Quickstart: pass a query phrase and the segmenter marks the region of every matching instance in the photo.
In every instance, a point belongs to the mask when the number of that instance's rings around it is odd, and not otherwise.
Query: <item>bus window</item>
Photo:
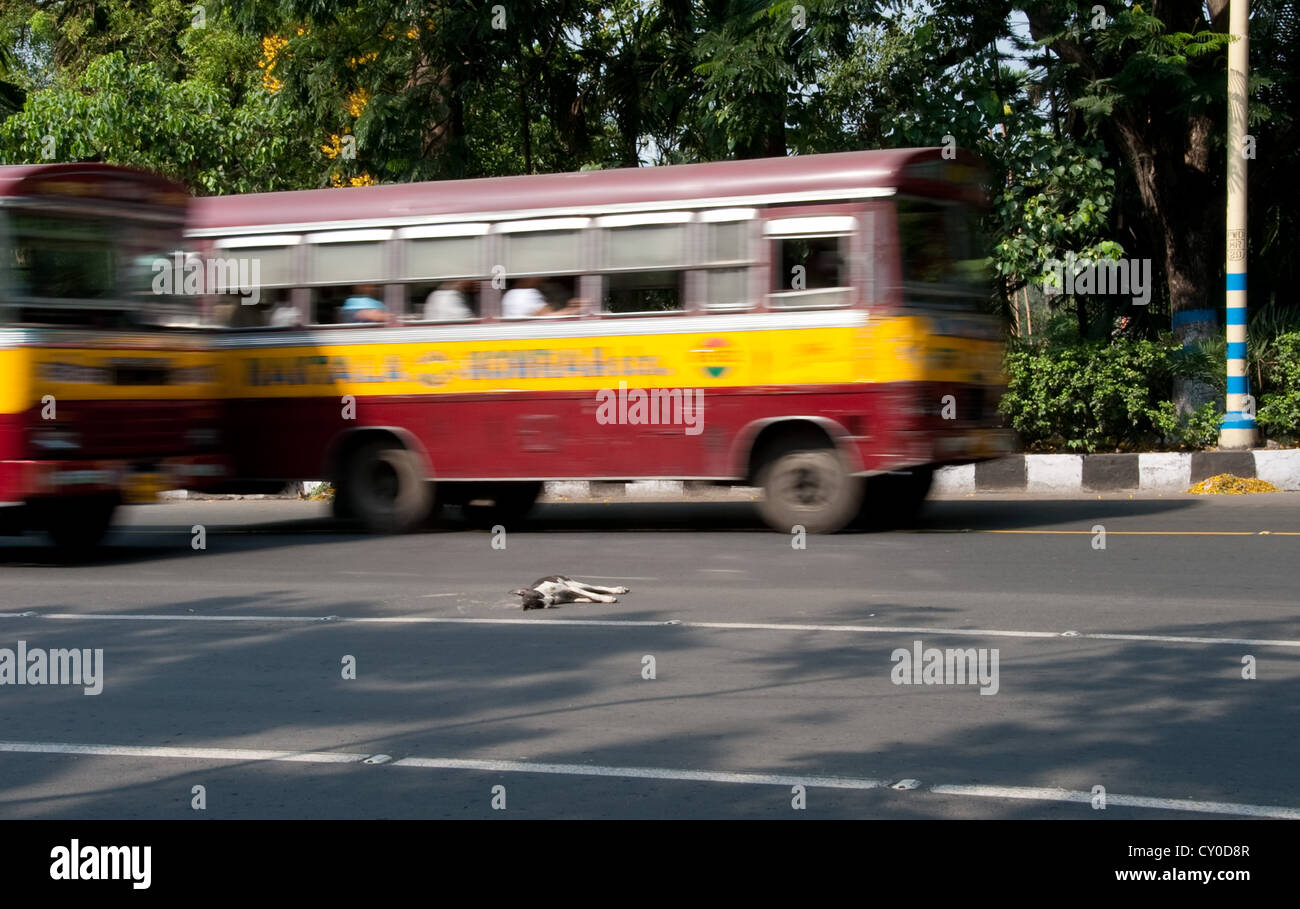
[[[213,317],[217,324],[232,328],[284,328],[301,326],[302,322],[300,315],[292,301],[292,291],[286,288],[264,288],[255,295],[229,294],[218,295],[214,306]]]
[[[711,269],[706,272],[705,293],[706,307],[711,310],[730,310],[751,308],[752,302],[749,290],[749,268],[738,269]]]
[[[290,315],[282,311],[289,303],[292,285],[297,279],[296,269],[300,238],[293,235],[229,238],[218,239],[205,257],[198,257],[204,272],[204,287],[211,296],[208,319],[212,324],[234,328],[248,328],[295,324],[301,320],[289,321]],[[271,315],[281,309],[274,324]]]
[[[532,276],[513,281],[502,297],[502,317],[507,319],[555,317],[585,315],[588,310],[586,302],[578,296],[578,276]]]
[[[116,234],[109,221],[101,219],[30,213],[19,210],[14,213],[10,226],[12,241],[6,266],[15,296],[48,299],[97,299],[114,297],[118,293],[117,254],[113,240]]]
[[[314,284],[311,310],[314,323],[321,324],[386,322],[393,316],[383,302],[382,284],[386,282],[388,274],[388,240],[394,231],[364,229],[313,233],[306,236],[309,245],[308,278]],[[365,305],[368,300],[374,305]]]
[[[0,251],[0,275],[6,275],[15,305],[14,319],[22,323],[111,328],[129,328],[142,325],[163,326],[190,326],[196,324],[202,285],[185,281],[184,258],[176,258],[176,232],[151,223],[132,223],[124,230],[120,220],[17,209],[8,222],[10,242]]]
[[[454,280],[434,283],[421,282],[405,285],[408,321],[439,322],[462,321],[476,319],[481,313],[480,282],[469,280]]]
[[[703,212],[700,216],[703,235],[703,264],[706,268],[703,285],[703,307],[708,310],[735,310],[752,308],[753,300],[750,291],[750,267],[752,263],[752,243],[753,221],[757,213],[754,209],[730,209]]]
[[[405,284],[403,290],[407,319],[413,322],[442,322],[475,319],[482,315],[480,293],[482,280],[486,279],[485,252],[487,224],[438,224],[401,229],[400,275]]]
[[[497,226],[504,269],[508,275],[549,274],[574,274],[582,271],[584,228],[590,221],[586,218],[558,218],[519,222],[507,222]]]
[[[609,216],[601,219],[603,246],[600,265],[603,276],[603,311],[609,313],[650,313],[680,311],[684,309],[683,291],[689,258],[687,241],[690,215],[687,211],[645,215]]]
[[[772,284],[769,297],[772,306],[782,308],[804,308],[848,305],[852,298],[851,278],[848,263],[851,235],[856,226],[856,219],[850,216],[817,216],[773,220],[766,223],[765,230],[771,244],[771,262]]]
[[[609,313],[647,313],[679,311],[683,309],[682,289],[685,271],[648,271],[642,272],[608,274],[604,276],[603,311]]]
[[[497,224],[501,263],[511,280],[501,299],[501,316],[506,319],[579,315],[584,303],[577,296],[578,280],[584,269],[587,218],[554,218]]]

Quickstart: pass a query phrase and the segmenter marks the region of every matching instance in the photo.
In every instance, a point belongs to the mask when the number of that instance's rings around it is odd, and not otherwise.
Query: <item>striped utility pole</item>
[[[1221,425],[1219,447],[1225,449],[1245,449],[1253,446],[1257,439],[1254,402],[1248,395],[1247,370],[1247,180],[1246,138],[1248,93],[1248,38],[1249,0],[1230,0],[1229,33],[1233,38],[1228,51],[1228,154],[1226,294],[1227,370],[1226,412]]]

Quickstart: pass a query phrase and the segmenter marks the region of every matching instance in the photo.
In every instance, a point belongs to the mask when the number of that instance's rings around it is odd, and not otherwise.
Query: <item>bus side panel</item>
[[[607,423],[598,418],[599,405],[591,392],[492,394],[436,397],[390,396],[357,397],[354,419],[342,416],[349,404],[330,398],[243,399],[229,402],[228,438],[232,443],[236,475],[253,481],[330,478],[328,454],[351,432],[382,427],[409,435],[427,458],[430,477],[457,480],[475,479],[698,478],[744,480],[750,443],[760,428],[773,421],[813,419],[832,428],[836,437],[856,455],[855,470],[886,470],[927,462],[933,450],[933,432],[908,432],[893,413],[905,402],[918,398],[919,388],[898,386],[828,385],[795,389],[766,387],[691,390],[704,409],[688,411],[674,400],[658,401],[659,424],[631,422],[636,404],[623,401],[625,422],[619,422],[617,394],[609,404],[616,422]],[[655,418],[647,403],[646,418]]]
[[[316,345],[270,345],[273,335],[249,339],[248,346],[229,350],[226,437],[232,445],[237,477],[256,481],[331,478],[331,454],[348,434],[368,427],[395,430],[428,457],[429,476],[453,479],[690,477],[743,480],[749,465],[746,444],[764,424],[784,419],[811,419],[825,425],[852,457],[854,470],[890,470],[943,460],[985,456],[987,446],[974,437],[963,448],[941,452],[935,438],[951,430],[976,428],[968,420],[936,422],[944,393],[969,380],[970,342],[944,339],[938,350],[919,319],[891,318],[870,322],[844,310],[818,313],[763,314],[744,318],[763,329],[714,332],[649,332],[639,320],[610,324],[608,336],[568,338],[544,335],[512,340],[492,337],[493,326],[481,326],[481,339],[436,343],[438,331],[401,330],[370,339],[357,333],[320,333]]]
[[[25,431],[30,416],[26,413],[30,400],[29,362],[28,351],[15,340],[7,340],[5,332],[0,332],[0,503],[12,503],[24,499],[25,473],[21,461],[25,455]]]

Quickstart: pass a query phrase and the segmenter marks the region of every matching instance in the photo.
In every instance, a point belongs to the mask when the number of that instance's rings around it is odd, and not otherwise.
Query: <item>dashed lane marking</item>
[[[1184,799],[1172,799],[1108,793],[1105,797],[1105,806],[1147,808],[1190,812],[1287,819],[1300,819],[1300,809],[1294,808]],[[1017,787],[974,785],[935,785],[929,791],[939,794],[1001,799],[1011,799],[1089,803],[1093,797],[1090,792],[1034,787]]]
[[[819,624],[620,620],[411,616],[344,617],[335,615],[319,616],[230,615],[217,616],[148,614],[44,613],[28,611],[20,613],[0,613],[0,618],[33,618],[68,621],[227,622],[405,624],[524,625],[537,627],[690,628],[727,631],[763,631],[909,635],[920,634],[941,636],[1130,641],[1139,642],[1300,648],[1300,640],[1231,638],[1223,637],[1096,632],[950,628],[919,626],[825,625]]]
[[[406,767],[420,769],[675,781],[857,790],[892,789],[902,792],[923,787],[916,779],[892,780],[850,777],[701,770],[458,758],[432,758],[410,757],[392,760],[390,755],[323,751],[298,751],[231,748],[56,743],[48,742],[0,742],[0,753],[59,754],[187,760],[252,761]],[[1172,811],[1300,820],[1300,808],[1107,793],[1106,805]],[[938,784],[926,788],[936,795],[1012,800],[1028,800],[1088,803],[1092,797],[1088,792],[1053,788]]]

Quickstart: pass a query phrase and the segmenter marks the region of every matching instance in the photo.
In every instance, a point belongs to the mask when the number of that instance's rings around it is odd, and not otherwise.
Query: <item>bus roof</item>
[[[52,163],[48,164],[0,166],[0,200],[19,198],[58,198],[70,201],[141,204],[183,209],[188,201],[183,187],[167,178],[132,168],[100,163]]]
[[[917,170],[922,165],[933,178],[940,175],[936,168],[948,165],[965,168],[961,173],[968,178],[979,160],[960,149],[955,160],[944,160],[940,148],[875,150],[695,164],[383,185],[199,198],[191,206],[190,232],[210,235],[237,232],[240,228],[297,229],[361,222],[397,223],[432,217],[535,216],[540,212],[600,211],[611,207],[648,208],[697,205],[753,204],[753,200],[808,201],[876,195],[912,184],[929,184],[931,190],[967,197],[972,181],[965,179],[957,190],[952,182],[934,181]]]

